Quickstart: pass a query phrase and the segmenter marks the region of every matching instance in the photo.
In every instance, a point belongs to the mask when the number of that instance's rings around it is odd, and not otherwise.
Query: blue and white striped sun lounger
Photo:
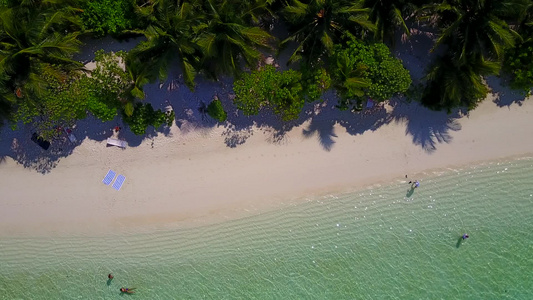
[[[115,177],[116,173],[114,171],[110,170],[109,170],[107,174],[104,178],[102,182],[106,185],[108,185],[112,182]]]
[[[121,175],[118,175],[115,181],[112,186],[112,187],[118,191],[122,186],[125,180],[125,176]]]

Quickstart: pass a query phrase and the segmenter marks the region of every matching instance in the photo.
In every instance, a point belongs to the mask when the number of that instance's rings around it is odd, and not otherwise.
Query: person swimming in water
[[[108,279],[111,280],[115,277],[110,273],[109,275],[108,273]]]
[[[462,237],[463,240],[467,239],[468,237],[469,239],[469,235],[465,233]]]
[[[120,287],[120,291],[123,293],[125,293],[132,294],[136,292],[132,290],[136,289],[134,288],[126,288],[122,287],[121,289]]]

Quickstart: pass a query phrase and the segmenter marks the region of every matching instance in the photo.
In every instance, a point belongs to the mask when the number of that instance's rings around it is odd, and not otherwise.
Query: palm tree
[[[476,57],[480,55],[485,59],[503,60],[504,49],[514,46],[516,40],[521,40],[520,35],[509,27],[505,20],[513,19],[518,20],[520,14],[526,7],[528,0],[493,0],[489,1],[483,0],[445,0],[440,3],[424,7],[425,18],[432,18],[443,29],[435,44],[434,49],[443,44],[447,45],[454,61],[461,65],[466,65],[471,57]]]
[[[204,0],[204,9],[206,14],[201,23],[196,29],[198,35],[194,40],[202,55],[201,62],[202,68],[210,76],[216,79],[221,74],[240,75],[242,62],[251,67],[255,66],[261,56],[260,49],[271,49],[274,37],[260,27],[252,25],[253,21],[257,22],[261,11],[267,11],[267,1],[213,0]]]
[[[142,87],[158,76],[153,72],[157,69],[152,68],[150,64],[142,61],[138,58],[131,55],[127,55],[125,61],[127,66],[126,71],[126,82],[128,83],[122,94],[124,107],[124,113],[128,116],[132,116],[134,109],[134,103],[136,99],[144,99],[145,95]]]
[[[533,2],[530,2],[527,6],[523,11],[521,15],[519,26],[519,30],[522,34],[522,36],[525,40],[529,40],[533,39]]]
[[[481,0],[444,0],[439,3],[423,7],[421,19],[426,19],[442,28],[440,35],[435,44],[433,50],[444,44],[448,47],[446,54],[443,58],[438,58],[426,77],[427,82],[422,101],[428,107],[436,109],[451,108],[465,105],[470,109],[476,106],[477,102],[484,98],[489,91],[483,80],[483,76],[499,73],[502,63],[505,49],[512,48],[517,40],[521,40],[521,36],[507,25],[506,20],[519,20],[521,12],[526,6],[528,0],[493,0],[489,1]]]
[[[414,6],[409,1],[403,0],[364,0],[364,7],[369,8],[369,19],[376,25],[376,29],[374,33],[374,38],[381,41],[392,40],[392,39],[395,32],[399,27],[402,32],[408,36],[410,35],[409,29],[405,22],[405,15],[407,10],[414,11]]]
[[[17,6],[0,8],[0,73],[5,73],[2,82],[3,88],[14,94],[19,101],[28,100],[38,102],[39,97],[47,86],[47,81],[40,75],[44,72],[56,78],[63,78],[66,71],[77,70],[83,68],[79,62],[72,60],[71,55],[78,51],[80,43],[77,38],[77,33],[61,34],[55,31],[60,28],[64,30],[74,18],[70,9],[60,10],[51,6],[42,5],[28,6],[28,1],[23,1]]]
[[[4,121],[9,120],[14,106],[16,102],[14,93],[8,89],[4,81],[8,79],[5,73],[0,73],[0,127],[3,125]]]
[[[332,51],[334,44],[338,43],[345,32],[349,32],[359,37],[363,36],[366,32],[375,30],[375,26],[368,18],[369,8],[364,8],[361,1],[337,0],[312,0],[304,2],[297,0],[292,0],[283,10],[283,15],[289,26],[290,36],[282,42],[282,45],[292,41],[296,42],[298,46],[289,59],[289,63],[295,62],[303,58],[308,62],[315,62],[320,60],[326,54]]]
[[[168,70],[170,66],[177,57],[184,76],[185,82],[191,90],[194,88],[194,80],[199,60],[196,46],[193,42],[193,34],[196,26],[198,26],[201,15],[199,9],[200,1],[193,0],[189,1],[185,0],[158,0],[148,5],[135,7],[138,13],[149,25],[146,30],[140,31],[147,39],[130,52],[130,57],[127,61],[127,67],[132,68],[131,64],[138,61],[150,67],[152,71],[142,70],[156,76],[148,76],[151,81],[157,79],[164,80],[167,76]]]
[[[450,55],[445,55],[444,57],[437,60],[426,76],[427,83],[422,98],[422,103],[428,107],[437,110],[446,109],[449,111],[451,108],[465,106],[469,109],[473,109],[480,100],[484,99],[489,90],[483,80],[482,76],[497,74],[500,68],[499,63],[485,60],[481,54],[476,57],[471,57],[466,63],[460,64]]]
[[[350,60],[347,53],[339,53],[333,57],[335,65],[332,69],[334,70],[333,75],[335,77],[334,86],[340,95],[339,106],[343,110],[348,108],[352,103],[351,99],[356,99],[354,108],[358,110],[361,108],[363,96],[365,95],[365,89],[369,87],[371,83],[364,75],[368,68],[366,65],[360,64],[354,66],[350,64]]]

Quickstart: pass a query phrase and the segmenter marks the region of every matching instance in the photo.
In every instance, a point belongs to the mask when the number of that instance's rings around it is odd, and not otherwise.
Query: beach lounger
[[[70,141],[74,143],[75,141],[76,143],[77,139],[73,133],[72,133],[71,129],[67,128],[64,129],[64,130]]]
[[[125,149],[127,145],[127,142],[125,141],[120,140],[112,138],[108,138],[107,141],[107,145],[111,145],[119,147]]]
[[[107,174],[104,178],[102,182],[106,185],[108,185],[112,182],[115,177],[116,173],[114,171],[110,170],[109,170]]]
[[[118,191],[122,186],[125,180],[125,176],[121,175],[118,175],[115,181],[112,186],[112,187]]]

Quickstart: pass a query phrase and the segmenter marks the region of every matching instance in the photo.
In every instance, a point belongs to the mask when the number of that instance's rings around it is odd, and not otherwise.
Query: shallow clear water
[[[101,237],[0,238],[0,299],[122,299],[118,289],[122,286],[138,288],[132,299],[489,299],[533,299],[533,158],[520,158],[466,167],[423,176],[420,187],[410,194],[407,183],[396,183],[351,194],[323,197],[260,215],[199,228]],[[471,237],[461,243],[460,236],[467,232]],[[115,275],[113,282],[106,282],[109,271]]]

